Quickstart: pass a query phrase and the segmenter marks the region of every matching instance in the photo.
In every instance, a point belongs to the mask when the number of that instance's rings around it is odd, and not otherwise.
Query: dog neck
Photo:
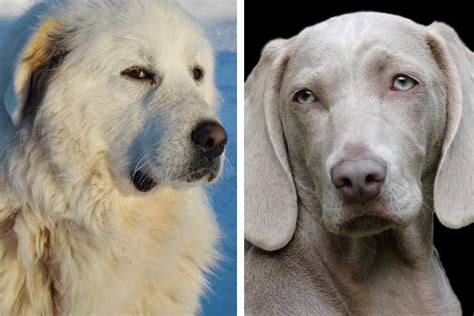
[[[314,264],[321,273],[320,277],[325,278],[327,284],[332,285],[330,290],[349,311],[365,314],[374,310],[374,306],[381,306],[380,314],[386,308],[390,309],[387,302],[382,302],[383,298],[391,297],[398,302],[393,306],[406,306],[407,311],[417,310],[423,313],[439,312],[440,305],[452,312],[456,308],[457,304],[433,245],[433,217],[432,206],[425,204],[416,219],[405,227],[388,230],[376,235],[363,237],[349,237],[332,233],[323,225],[320,202],[303,189],[298,192],[300,199],[298,225],[294,238],[289,246],[294,249],[304,247],[306,259]],[[430,184],[424,186],[424,192],[433,192]],[[419,305],[408,306],[415,296]]]

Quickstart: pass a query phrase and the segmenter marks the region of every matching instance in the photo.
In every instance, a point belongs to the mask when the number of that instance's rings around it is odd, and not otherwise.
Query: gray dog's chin
[[[411,220],[411,218],[401,214],[400,212],[396,212],[389,206],[385,203],[379,203],[375,202],[364,205],[345,205],[338,209],[338,214],[339,212],[338,220],[328,218],[324,218],[324,223],[327,229],[333,233],[351,237],[361,237],[379,234],[387,230],[400,228],[406,226]]]
[[[328,225],[328,228],[334,233],[342,235],[349,237],[362,237],[380,234],[385,231],[391,229],[395,229],[400,226],[400,224],[387,218],[363,215],[341,224],[335,225]]]

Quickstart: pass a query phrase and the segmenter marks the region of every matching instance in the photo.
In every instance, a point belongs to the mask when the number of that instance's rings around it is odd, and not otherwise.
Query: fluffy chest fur
[[[215,245],[218,229],[201,188],[179,189],[159,189],[156,193],[142,198],[121,196],[113,190],[106,190],[98,184],[70,189],[68,198],[59,194],[63,189],[54,187],[41,176],[33,179],[43,179],[43,186],[30,182],[30,194],[15,199],[8,184],[3,183],[1,188],[0,211],[1,234],[0,243],[0,295],[4,300],[0,307],[0,314],[49,314],[54,311],[60,314],[74,315],[97,314],[193,314],[197,311],[199,296],[205,285],[204,273],[216,259]],[[67,210],[55,209],[59,205],[71,208]],[[33,190],[41,188],[42,195]],[[41,209],[32,209],[32,203]],[[80,212],[82,220],[77,220]]]

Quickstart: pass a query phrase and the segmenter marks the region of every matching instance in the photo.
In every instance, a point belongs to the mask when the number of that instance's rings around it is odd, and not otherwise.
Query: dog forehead
[[[404,53],[412,55],[423,54],[428,51],[425,39],[426,32],[425,27],[410,20],[399,16],[384,13],[366,12],[359,12],[335,17],[305,29],[297,35],[293,43],[293,54],[291,58],[296,60],[296,64],[306,63],[312,60],[318,64],[326,60],[334,62],[345,62],[352,57],[357,60],[365,53],[375,49],[398,53]]]
[[[133,1],[115,0],[115,6],[109,6],[111,0],[68,1],[61,9],[56,11],[61,17],[68,29],[74,30],[68,38],[71,47],[73,47],[77,54],[70,54],[82,59],[89,55],[91,59],[96,59],[96,55],[115,55],[121,57],[116,59],[129,62],[133,59],[148,63],[162,63],[166,65],[175,60],[191,62],[191,60],[195,60],[202,65],[212,67],[213,61],[212,46],[203,31],[186,11],[173,1],[163,0],[139,0]]]
[[[67,0],[59,6],[52,8],[51,16],[62,16],[63,23],[71,29],[82,29],[85,37],[89,32],[99,37],[103,33],[121,38],[132,38],[138,42],[143,39],[149,42],[155,39],[161,41],[161,46],[165,40],[167,45],[178,42],[185,41],[193,44],[202,42],[206,42],[206,37],[201,28],[188,12],[183,9],[178,3],[168,0],[136,0],[132,1],[126,0]]]
[[[110,42],[113,42],[115,47],[119,49],[124,48],[128,51],[132,51],[146,59],[151,59],[157,62],[183,58],[197,59],[204,63],[212,63],[212,48],[209,41],[197,26],[188,27],[183,25],[179,26],[180,31],[176,33],[176,28],[162,22],[158,22],[154,19],[150,19],[148,22],[144,21],[136,24],[131,27],[124,27],[104,35],[109,37]]]

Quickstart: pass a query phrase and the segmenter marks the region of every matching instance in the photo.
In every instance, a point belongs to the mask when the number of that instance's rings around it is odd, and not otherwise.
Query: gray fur
[[[336,17],[306,29],[292,39],[271,41],[263,51],[261,60],[246,82],[246,239],[252,244],[247,250],[245,263],[246,313],[252,315],[461,315],[460,305],[449,284],[433,244],[433,209],[445,226],[456,228],[470,224],[474,219],[474,161],[472,85],[473,56],[449,26],[437,22],[427,27],[393,15],[363,12]],[[353,148],[360,148],[387,162],[387,178],[378,201],[366,205],[349,206],[340,198],[330,180],[330,168]],[[391,91],[391,80],[397,74],[408,74],[420,83],[407,92]],[[293,94],[303,87],[312,90],[320,100],[310,106],[293,103]],[[384,213],[389,222],[375,222],[375,216],[352,226],[365,214]]]

